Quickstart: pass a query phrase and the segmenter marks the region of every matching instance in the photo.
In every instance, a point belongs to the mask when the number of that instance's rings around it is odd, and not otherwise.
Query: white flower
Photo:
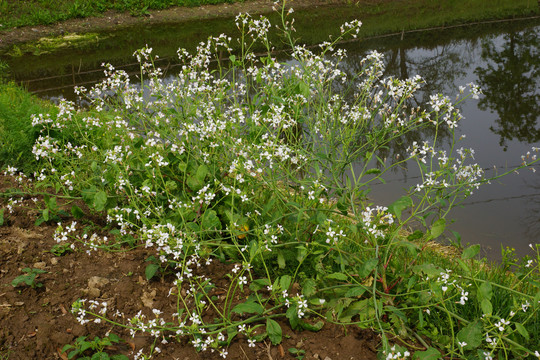
[[[462,348],[468,345],[467,344],[466,342],[462,342],[458,341],[458,345]]]

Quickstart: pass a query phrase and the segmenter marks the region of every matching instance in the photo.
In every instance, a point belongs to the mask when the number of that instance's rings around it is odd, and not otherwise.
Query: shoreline
[[[71,19],[50,25],[27,26],[8,30],[0,31],[0,50],[4,50],[14,45],[37,41],[42,38],[60,36],[70,33],[80,33],[114,31],[146,24],[150,26],[164,24],[184,22],[196,20],[223,19],[233,17],[242,12],[258,15],[272,13],[273,2],[266,0],[247,0],[244,2],[228,3],[213,5],[205,5],[197,7],[174,7],[163,10],[149,10],[150,15],[135,17],[126,12],[107,11],[98,17],[79,18]],[[335,0],[295,0],[291,5],[296,10],[323,7],[329,7],[357,3],[361,1]],[[388,0],[384,0],[380,3],[391,2]]]

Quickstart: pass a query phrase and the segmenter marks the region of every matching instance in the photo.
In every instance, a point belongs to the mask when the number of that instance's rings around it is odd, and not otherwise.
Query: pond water
[[[540,19],[500,22],[431,31],[412,32],[351,42],[341,45],[349,50],[349,56],[343,65],[351,72],[359,67],[359,59],[373,48],[385,54],[386,75],[404,78],[420,74],[426,81],[425,91],[414,100],[419,104],[424,104],[431,94],[438,92],[454,97],[458,92],[458,86],[473,82],[483,88],[484,94],[479,100],[470,100],[460,106],[465,119],[460,122],[459,135],[466,135],[460,146],[475,148],[477,162],[483,166],[492,174],[494,165],[499,172],[520,165],[522,156],[534,146],[540,147]],[[213,23],[171,25],[145,30],[143,36],[132,30],[117,34],[108,34],[109,42],[95,45],[93,49],[73,50],[52,55],[26,56],[18,60],[5,58],[11,66],[13,77],[40,96],[54,100],[60,97],[73,98],[73,84],[89,85],[99,79],[103,73],[98,67],[101,62],[110,62],[129,71],[138,72],[131,57],[133,50],[147,42],[154,47],[151,34],[156,34],[155,53],[165,56],[161,65],[171,77],[175,68],[171,55],[178,46],[191,47],[211,34],[227,30],[221,21]],[[540,172],[524,170],[518,175],[513,174],[491,184],[482,187],[460,207],[450,213],[449,219],[456,221],[448,227],[460,233],[462,243],[481,243],[485,257],[496,260],[500,257],[500,246],[514,247],[518,255],[528,254],[530,243],[538,243],[540,239]],[[412,168],[410,171],[396,172],[386,177],[387,185],[374,187],[370,196],[376,204],[388,205],[403,194],[403,189],[420,182]],[[110,57],[104,56],[111,47],[111,42],[124,45],[110,52]],[[173,34],[167,39],[161,34]],[[391,149],[395,154],[401,149]]]

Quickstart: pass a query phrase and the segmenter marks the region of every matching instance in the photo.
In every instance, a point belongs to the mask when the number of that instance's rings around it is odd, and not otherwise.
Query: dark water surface
[[[359,68],[359,59],[370,50],[375,49],[385,54],[387,68],[385,76],[410,77],[419,74],[427,81],[424,90],[415,100],[417,104],[426,104],[430,94],[439,92],[454,98],[460,86],[472,82],[480,86],[485,94],[478,100],[470,100],[460,106],[465,119],[460,122],[459,133],[467,136],[459,146],[474,148],[477,162],[485,168],[497,167],[500,172],[521,164],[521,155],[530,151],[532,146],[540,147],[540,18],[525,20],[500,22],[433,31],[413,32],[343,44],[350,53],[343,66],[351,72]],[[143,39],[165,58],[159,65],[172,77],[175,65],[171,52],[178,47],[190,47],[210,35],[233,29],[220,22],[200,22],[193,32],[194,24],[170,25],[141,30],[145,34],[132,30],[110,35],[108,44],[96,45],[92,50],[86,49],[66,51],[60,54],[22,57],[17,64],[9,60],[14,78],[42,97],[54,100],[60,97],[73,98],[73,84],[91,84],[104,74],[99,68],[100,62],[109,62],[134,73],[138,72],[131,55]],[[463,243],[481,243],[487,258],[499,259],[501,245],[515,248],[519,256],[530,252],[528,245],[540,242],[540,166],[537,173],[525,169],[518,175],[512,174],[490,185],[483,186],[459,208],[453,210],[448,218],[456,220],[449,228],[460,233]],[[378,204],[387,205],[403,195],[403,189],[420,182],[414,170],[397,172],[386,177],[388,185],[374,187],[370,197]],[[156,37],[156,45],[151,41],[153,33]],[[395,154],[403,149],[391,149]],[[114,42],[124,46],[113,47]]]

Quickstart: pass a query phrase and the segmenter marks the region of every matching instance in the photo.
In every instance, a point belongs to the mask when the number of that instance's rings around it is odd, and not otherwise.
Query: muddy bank
[[[101,17],[93,17],[81,19],[71,19],[57,24],[26,27],[0,32],[0,49],[7,48],[15,44],[36,41],[44,37],[58,36],[68,33],[103,32],[116,30],[136,25],[146,24],[151,25],[182,22],[200,19],[207,19],[228,18],[236,16],[239,12],[247,12],[251,14],[262,14],[272,12],[273,1],[267,0],[250,0],[231,4],[207,5],[193,8],[181,7],[176,7],[164,10],[150,11],[150,16],[140,17],[135,17],[127,13],[120,13],[112,11],[105,12]],[[357,2],[349,0],[295,0],[289,3],[296,9],[316,8],[323,6],[329,7]],[[374,0],[362,2],[376,4],[392,1],[390,0]]]

